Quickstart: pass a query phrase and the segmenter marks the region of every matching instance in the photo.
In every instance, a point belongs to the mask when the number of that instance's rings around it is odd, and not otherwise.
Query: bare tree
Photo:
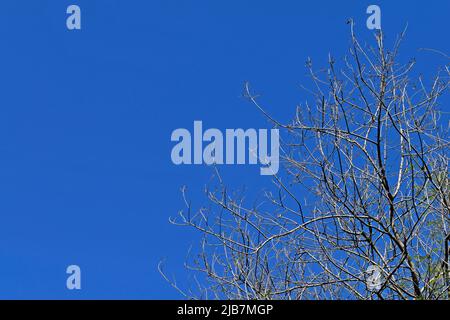
[[[198,284],[198,291],[185,294],[199,298],[249,299],[450,299],[449,253],[450,231],[450,200],[448,127],[440,103],[449,86],[448,64],[437,70],[437,75],[428,82],[419,77],[413,81],[414,60],[402,65],[396,61],[404,32],[399,36],[390,50],[385,49],[383,32],[375,33],[376,45],[369,47],[362,46],[355,35],[351,23],[351,38],[349,54],[338,63],[330,55],[327,68],[316,71],[310,59],[306,64],[313,89],[304,88],[312,97],[309,102],[297,107],[293,121],[285,124],[272,118],[246,83],[245,95],[282,133],[282,170],[274,178],[275,187],[264,193],[264,200],[249,205],[242,194],[228,190],[217,169],[217,184],[205,190],[211,204],[196,211],[192,209],[183,191],[187,207],[173,223],[195,228],[203,234],[200,253],[192,255],[186,267],[205,276]],[[381,272],[379,285],[368,289],[370,265]]]

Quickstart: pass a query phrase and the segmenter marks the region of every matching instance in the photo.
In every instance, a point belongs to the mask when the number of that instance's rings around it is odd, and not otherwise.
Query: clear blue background
[[[167,219],[183,208],[180,187],[187,184],[195,207],[207,203],[201,191],[212,175],[211,169],[204,166],[174,166],[170,159],[172,130],[183,127],[191,129],[194,120],[203,120],[205,127],[230,128],[266,128],[268,124],[255,108],[241,97],[243,81],[250,81],[269,111],[281,120],[288,120],[293,115],[295,105],[306,100],[298,85],[305,80],[304,63],[309,55],[318,65],[325,65],[329,51],[338,59],[343,56],[349,43],[349,27],[345,22],[350,17],[355,18],[357,31],[366,42],[374,37],[365,27],[366,9],[369,4],[379,4],[382,10],[382,26],[390,42],[409,23],[407,38],[402,49],[403,58],[416,57],[424,73],[435,71],[428,63],[446,63],[445,59],[429,52],[417,51],[422,46],[449,52],[448,21],[450,1],[351,1],[173,0],[27,0],[1,0],[0,5],[0,298],[51,298],[66,299],[121,298],[126,299],[181,298],[162,278],[156,268],[160,259],[166,259],[166,270],[177,278],[181,286],[188,284],[183,262],[189,246],[197,244],[198,235],[192,231],[170,225]],[[260,176],[258,166],[224,167],[226,182],[234,186],[246,185],[254,192],[270,185],[270,178]],[[80,5],[82,12],[82,31],[68,31],[65,24],[67,7],[70,3]],[[66,266],[76,264],[82,268],[82,291],[66,290]]]

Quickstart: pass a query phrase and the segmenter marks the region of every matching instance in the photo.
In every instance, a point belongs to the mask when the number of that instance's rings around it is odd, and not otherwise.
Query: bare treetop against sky
[[[238,299],[448,299],[450,294],[449,253],[450,237],[449,160],[449,76],[448,1],[376,1],[243,1],[99,1],[3,0],[0,11],[1,67],[0,78],[0,298],[81,299],[231,298]]]

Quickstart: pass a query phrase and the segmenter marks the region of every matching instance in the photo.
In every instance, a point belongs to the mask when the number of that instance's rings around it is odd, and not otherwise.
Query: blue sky
[[[304,63],[309,55],[319,65],[325,65],[329,51],[337,58],[344,56],[349,40],[347,18],[354,17],[356,29],[364,40],[372,40],[372,32],[365,28],[366,8],[371,4],[381,5],[383,30],[391,41],[409,23],[407,38],[402,48],[402,58],[417,57],[419,71],[432,72],[430,64],[446,62],[438,55],[416,50],[421,47],[434,48],[449,53],[448,19],[450,1],[289,1],[247,0],[243,1],[105,0],[2,0],[0,6],[0,268],[0,298],[17,299],[50,299],[130,299],[181,298],[157,273],[157,263],[166,258],[166,270],[184,286],[187,277],[182,265],[189,246],[197,244],[198,234],[170,225],[168,219],[182,209],[181,186],[188,185],[194,207],[207,203],[201,191],[213,172],[206,166],[174,166],[170,158],[171,144],[170,135],[175,128],[192,128],[194,120],[202,120],[205,127],[226,128],[268,128],[268,122],[241,95],[244,81],[250,81],[269,111],[283,121],[293,116],[295,105],[306,100],[298,86],[305,78]],[[259,176],[259,166],[230,166],[223,169],[225,180],[232,186],[246,186],[254,192],[270,185],[270,177]],[[82,31],[68,31],[66,27],[66,7],[71,4],[80,5],[82,12]],[[82,291],[66,290],[66,267],[72,264],[80,265],[82,272]]]

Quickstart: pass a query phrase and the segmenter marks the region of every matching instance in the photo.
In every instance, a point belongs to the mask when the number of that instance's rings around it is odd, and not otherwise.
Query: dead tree
[[[400,44],[404,34],[400,35],[390,51],[386,49],[382,32],[377,33],[374,47],[363,47],[355,36],[352,25],[349,55],[337,62],[330,56],[327,67],[316,72],[310,59],[306,64],[311,80],[311,89],[304,88],[311,98],[297,108],[292,122],[285,124],[272,118],[246,83],[245,95],[282,133],[282,169],[273,179],[275,186],[264,194],[264,200],[249,204],[239,192],[230,192],[218,174],[217,184],[205,190],[211,205],[195,211],[186,199],[187,207],[173,223],[195,228],[204,235],[199,252],[192,255],[187,268],[204,276],[198,282],[198,291],[186,295],[203,298],[248,299],[450,299],[449,260],[450,222],[449,142],[445,111],[449,106],[440,104],[448,88],[449,73],[448,64],[437,71],[434,79],[413,78],[415,61],[400,65],[397,61]],[[375,266],[381,271],[379,288],[368,290],[368,266]]]

